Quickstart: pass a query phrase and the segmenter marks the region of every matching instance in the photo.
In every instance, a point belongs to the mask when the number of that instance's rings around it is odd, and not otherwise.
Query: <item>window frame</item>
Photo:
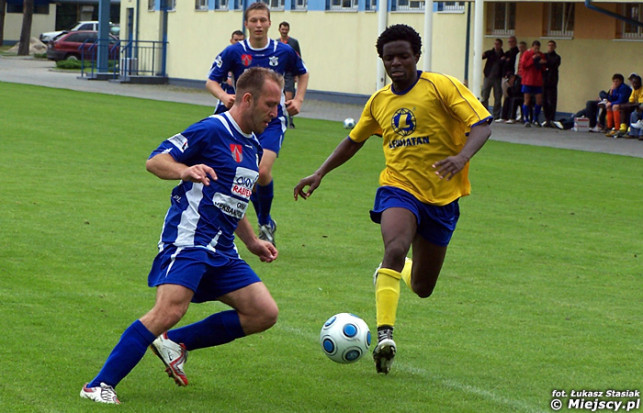
[[[546,35],[549,37],[572,39],[574,34],[575,14],[575,3],[571,2],[560,2],[556,3],[549,3],[547,6],[547,22]],[[561,19],[561,28],[552,29],[552,22],[556,19]],[[562,12],[558,8],[562,6]]]
[[[643,40],[643,26],[631,25],[624,21],[620,21],[620,39],[631,40]],[[643,21],[643,3],[626,3],[622,5],[622,14],[630,19],[639,21]],[[634,31],[627,29],[631,27],[634,27]],[[634,11],[633,8],[638,8],[637,12]],[[637,13],[637,16],[633,15]]]
[[[516,20],[515,16],[516,10],[516,2],[491,2],[487,4],[486,35],[493,36],[510,36],[515,35],[515,24]],[[503,28],[497,28],[496,24],[498,21],[497,16],[499,12],[498,8],[502,7],[503,7],[501,19],[502,19]]]

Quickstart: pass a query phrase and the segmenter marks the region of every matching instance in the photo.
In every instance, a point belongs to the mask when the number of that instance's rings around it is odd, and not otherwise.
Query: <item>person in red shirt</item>
[[[523,120],[526,127],[530,127],[532,123],[537,126],[542,126],[537,122],[541,111],[543,100],[543,73],[545,68],[546,60],[544,56],[540,51],[540,42],[536,40],[532,42],[532,47],[521,55],[520,62],[520,66],[522,70],[522,90],[524,99],[523,102],[523,112],[524,116]],[[529,119],[530,115],[530,106],[535,95],[535,101],[533,119]]]

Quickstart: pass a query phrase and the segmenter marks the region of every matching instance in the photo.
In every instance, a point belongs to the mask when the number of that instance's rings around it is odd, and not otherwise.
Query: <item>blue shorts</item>
[[[439,246],[446,247],[449,243],[456,226],[459,216],[459,210],[458,199],[444,206],[437,206],[423,203],[409,193],[401,189],[389,186],[384,186],[377,189],[373,210],[370,211],[372,221],[380,224],[382,212],[389,208],[398,207],[407,209],[413,213],[416,217],[418,227],[417,232],[425,239],[430,242]]]
[[[272,120],[267,127],[258,137],[258,139],[263,149],[268,149],[278,154],[281,148],[287,127],[286,122],[286,118],[282,115]]]
[[[148,276],[148,286],[154,287],[164,284],[174,284],[183,286],[190,289],[195,293],[191,301],[197,303],[216,300],[223,295],[261,281],[257,275],[246,262],[239,258],[233,258],[214,253],[204,248],[195,247],[185,248],[178,248],[174,246],[168,246],[155,257],[152,267]]]
[[[543,92],[543,88],[539,86],[534,86],[522,85],[521,88],[522,93],[533,94],[542,94]]]

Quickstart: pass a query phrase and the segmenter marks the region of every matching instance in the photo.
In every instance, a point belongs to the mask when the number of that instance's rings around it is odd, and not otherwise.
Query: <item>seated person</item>
[[[619,131],[617,136],[622,137],[626,135],[628,126],[624,121],[629,120],[631,121],[627,124],[632,124],[630,116],[634,114],[635,110],[643,103],[643,91],[641,78],[637,73],[632,73],[628,78],[632,87],[632,91],[627,102],[621,105],[621,119],[624,123],[620,125]]]
[[[621,120],[620,109],[620,105],[627,102],[631,93],[631,89],[625,84],[623,75],[617,73],[612,76],[612,86],[608,92],[601,91],[599,95],[600,100],[594,101],[588,101],[586,105],[586,112],[590,122],[590,132],[606,132],[614,127],[614,124],[618,124],[613,135],[611,130],[609,132],[609,136],[615,136],[618,132]],[[608,127],[605,130],[604,126]]]
[[[523,102],[523,95],[522,93],[520,77],[515,74],[509,74],[506,78],[506,88],[504,92],[504,100],[502,108],[501,117],[503,119],[507,119],[505,123],[510,124],[516,123],[516,114],[519,107],[520,109]]]
[[[628,132],[624,137],[632,139],[637,138],[643,142],[643,103],[640,104],[633,110],[630,116],[630,128]]]
[[[606,112],[606,127],[608,131],[605,136],[612,137],[617,137],[621,126],[621,106],[625,103],[627,103],[631,94],[631,88],[624,83],[624,79],[622,75],[618,74],[613,76],[613,83],[612,87],[608,93],[607,102],[604,103]],[[626,125],[623,126],[626,130]]]

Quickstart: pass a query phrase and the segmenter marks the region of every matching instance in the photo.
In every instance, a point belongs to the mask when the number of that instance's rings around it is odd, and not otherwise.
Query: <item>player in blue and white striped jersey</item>
[[[289,72],[298,77],[298,86],[296,95],[290,100],[283,100],[283,104],[279,109],[279,115],[258,138],[265,152],[260,164],[260,176],[252,199],[259,225],[259,238],[273,242],[276,225],[270,214],[274,195],[272,169],[281,147],[287,126],[287,120],[284,111],[293,116],[299,113],[307,88],[309,74],[299,55],[290,46],[269,38],[268,33],[271,24],[269,7],[264,3],[256,1],[247,8],[244,16],[245,26],[249,31],[247,39],[227,47],[215,59],[206,82],[206,87],[213,95],[230,108],[235,99],[234,95],[226,93],[221,87],[221,82],[225,80],[231,70],[236,80],[248,68],[257,66],[271,69],[282,75]]]
[[[165,141],[152,153],[146,164],[148,170],[162,179],[181,180],[172,192],[171,204],[165,218],[159,249],[148,278],[148,285],[157,288],[155,305],[150,311],[128,327],[109,356],[99,374],[81,390],[80,396],[101,403],[119,404],[114,388],[140,361],[148,347],[163,361],[167,372],[180,387],[189,384],[183,369],[188,351],[220,345],[242,337],[268,329],[276,322],[278,311],[275,301],[257,275],[239,255],[234,243],[234,233],[240,238],[251,252],[265,262],[272,262],[279,254],[272,243],[258,239],[245,215],[252,189],[258,177],[261,148],[254,134],[262,132],[277,115],[283,88],[283,77],[265,68],[253,68],[238,78],[236,103],[227,113],[208,117]],[[228,304],[232,309],[216,313],[198,322],[170,330],[185,314],[191,301],[197,303],[216,300]]]

